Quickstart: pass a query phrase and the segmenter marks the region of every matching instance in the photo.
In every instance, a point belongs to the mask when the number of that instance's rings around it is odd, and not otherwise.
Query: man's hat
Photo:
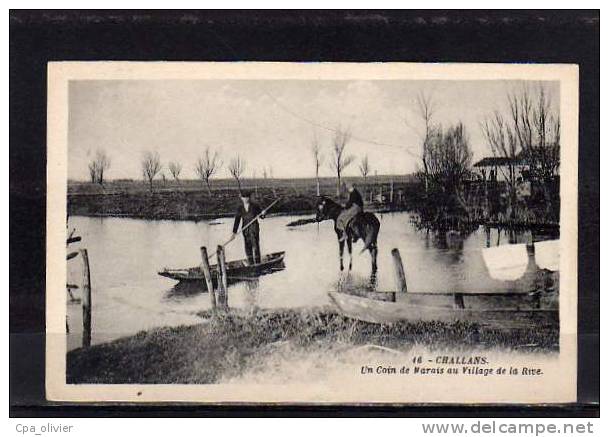
[[[252,192],[251,190],[242,190],[240,196],[242,198],[249,198],[251,196]]]

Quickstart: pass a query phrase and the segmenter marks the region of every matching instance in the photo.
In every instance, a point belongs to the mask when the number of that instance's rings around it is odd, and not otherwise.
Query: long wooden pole
[[[222,245],[217,245],[217,251],[218,265],[217,265],[219,277],[218,282],[219,297],[219,301],[220,305],[224,308],[228,308],[228,290],[227,271],[224,248]]]
[[[88,347],[91,345],[91,329],[92,325],[91,314],[91,286],[90,269],[87,249],[80,249],[83,261],[83,275],[82,298],[81,297],[83,316],[83,328],[82,347]]]
[[[202,270],[205,278],[207,289],[210,295],[211,308],[214,312],[216,309],[216,299],[215,292],[212,279],[210,267],[208,258],[207,249],[205,246],[200,247],[202,262]]]
[[[403,293],[407,293],[407,285],[404,267],[402,261],[401,256],[398,249],[394,248],[391,252],[394,263],[394,269],[395,277],[397,292]]]

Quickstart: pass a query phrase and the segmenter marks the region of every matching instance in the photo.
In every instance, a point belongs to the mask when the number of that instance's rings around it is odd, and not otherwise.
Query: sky
[[[357,158],[346,170],[344,175],[359,175],[358,162],[366,154],[373,174],[405,174],[417,171],[424,123],[418,114],[416,100],[420,92],[431,97],[435,108],[435,121],[446,127],[461,121],[466,127],[475,161],[490,154],[479,124],[496,110],[506,112],[506,94],[523,86],[519,81],[402,81],[228,80],[89,80],[69,82],[68,178],[75,180],[88,180],[88,163],[98,150],[104,150],[111,159],[111,166],[106,175],[108,179],[141,178],[141,158],[146,151],[158,152],[168,177],[167,163],[174,160],[183,164],[181,179],[196,178],[195,163],[208,147],[219,152],[224,163],[216,178],[228,177],[227,164],[237,153],[247,162],[244,177],[262,176],[263,168],[271,169],[275,178],[313,177],[315,168],[310,148],[312,140],[317,135],[326,159],[320,171],[321,176],[334,176],[328,164],[332,137],[336,128],[349,129],[352,135],[345,152]],[[556,108],[559,103],[559,83],[544,83]]]

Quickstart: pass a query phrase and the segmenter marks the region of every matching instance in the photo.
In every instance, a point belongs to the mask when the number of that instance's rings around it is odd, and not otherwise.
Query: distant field
[[[148,183],[142,180],[124,179],[106,181],[103,186],[84,181],[68,181],[68,194],[103,194],[119,192],[150,192]],[[242,188],[252,190],[256,188],[288,188],[304,192],[315,194],[316,182],[315,178],[279,179],[264,178],[250,179],[241,179]],[[377,176],[369,176],[365,182],[363,177],[343,177],[344,182],[354,182],[360,186],[369,189],[383,185],[388,187],[392,180],[396,184],[413,183],[416,179],[411,175],[381,175]],[[178,181],[169,178],[164,181],[160,179],[154,181],[153,191],[160,192],[169,190],[188,191],[193,191],[207,190],[205,183],[200,180],[187,179]],[[211,185],[212,191],[237,190],[238,186],[235,179],[211,179]],[[320,187],[323,195],[336,195],[336,178],[327,178],[320,178]]]
[[[72,181],[68,181],[68,211],[70,215],[132,217],[137,218],[191,220],[215,218],[233,214],[239,202],[239,193],[236,181],[227,179],[213,180],[211,184],[211,196],[203,182],[195,180],[174,181],[176,180],[155,181],[152,192],[147,184],[140,180],[124,180],[108,181],[103,185]],[[316,179],[245,179],[241,181],[242,189],[253,191],[261,206],[269,204],[278,197],[282,198],[270,213],[287,214],[308,214],[314,212],[316,201]],[[402,209],[409,207],[417,186],[412,176],[379,176],[369,177],[365,183],[363,178],[346,178],[345,181],[352,181],[356,183],[370,208],[392,207]],[[332,178],[321,178],[320,183],[321,194],[336,197],[336,180]],[[389,205],[390,186],[393,180],[393,203]]]

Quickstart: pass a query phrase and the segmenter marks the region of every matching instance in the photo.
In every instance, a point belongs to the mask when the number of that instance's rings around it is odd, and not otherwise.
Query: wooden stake
[[[83,315],[83,328],[82,347],[88,347],[91,345],[91,329],[92,325],[91,314],[91,285],[90,270],[87,249],[80,249],[83,262],[83,273],[82,296],[81,298]]]
[[[394,248],[391,252],[393,258],[394,264],[395,279],[396,283],[396,288],[398,293],[407,293],[407,284],[406,280],[404,267],[402,261],[401,256],[398,249]]]
[[[202,260],[202,266],[201,266],[205,280],[208,292],[209,292],[212,311],[216,311],[216,299],[215,292],[212,279],[211,272],[208,259],[208,255],[206,247],[202,246],[200,249]]]
[[[225,256],[224,248],[222,245],[218,245],[217,250],[218,268],[219,280],[218,278],[219,301],[220,305],[224,308],[228,308],[228,295],[227,272]]]
[[[456,309],[465,309],[463,295],[460,293],[455,293],[454,296],[454,300],[453,307]]]

